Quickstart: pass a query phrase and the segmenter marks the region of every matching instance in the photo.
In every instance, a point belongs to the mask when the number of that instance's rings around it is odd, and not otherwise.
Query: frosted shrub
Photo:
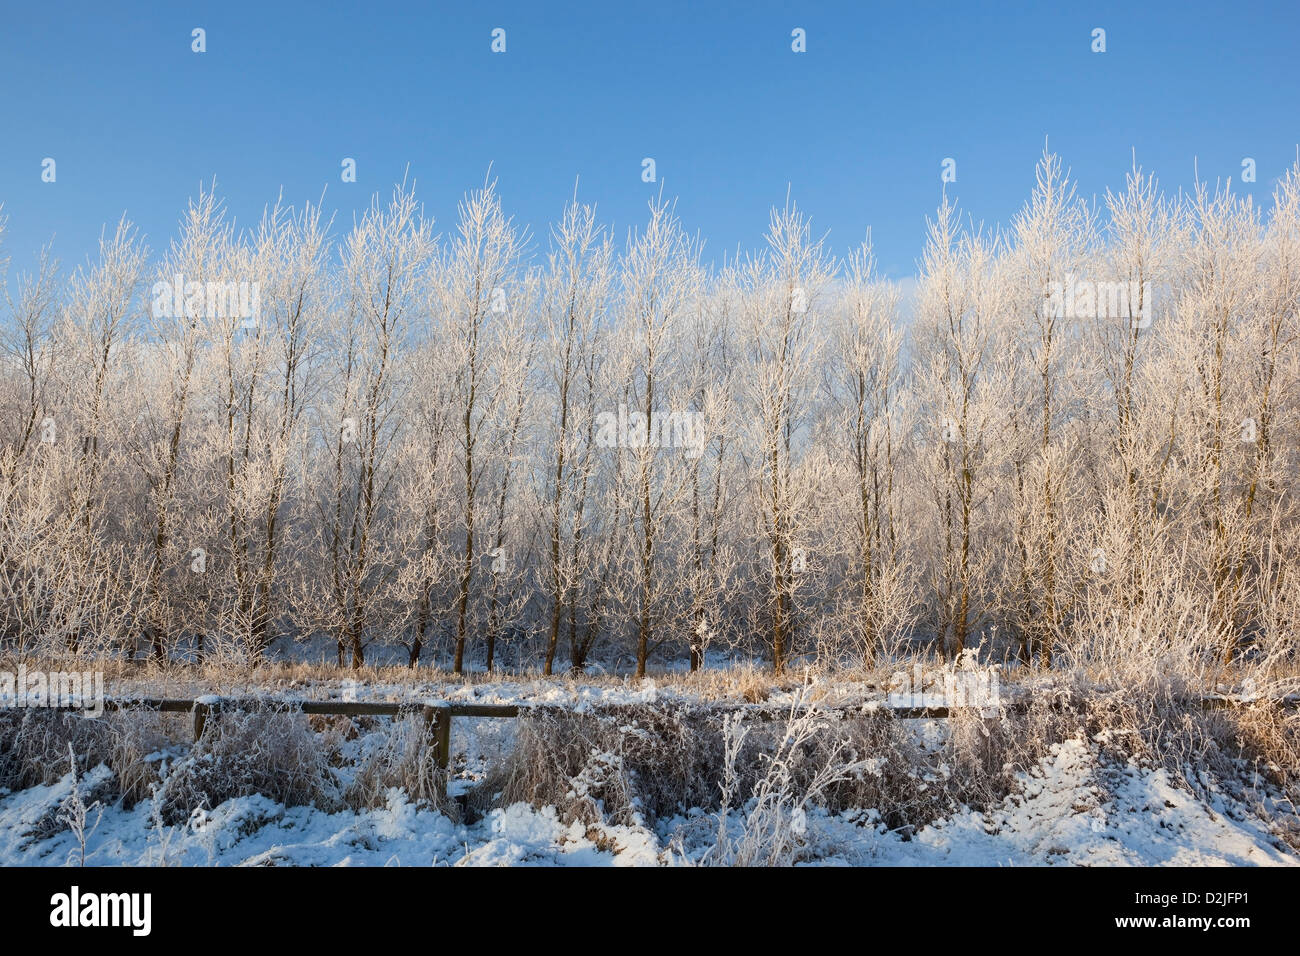
[[[186,757],[174,764],[164,779],[158,795],[163,820],[169,824],[184,823],[196,808],[212,809],[227,799],[259,793],[288,806],[310,804],[329,810],[339,805],[338,786],[321,743],[302,714],[286,709],[269,706],[258,710],[210,714],[204,734]]]
[[[348,806],[370,808],[387,806],[389,788],[398,787],[415,800],[423,800],[447,810],[452,806],[445,798],[446,790],[445,772],[437,766],[432,740],[421,717],[413,716],[394,722],[379,735],[378,745],[368,750],[361,758],[354,777],[346,792]]]
[[[750,730],[740,713],[729,715],[723,721],[724,754],[717,841],[703,859],[711,865],[788,865],[795,862],[807,836],[809,811],[826,807],[834,786],[880,773],[879,758],[871,758],[856,750],[850,737],[808,702],[810,686],[806,684],[777,733],[774,747],[757,755],[760,772],[749,789],[748,799],[744,798],[746,772],[740,764]],[[733,813],[740,817],[739,833],[731,827]],[[829,745],[815,743],[818,737],[830,739]]]
[[[633,704],[590,715],[540,709],[520,719],[514,751],[480,788],[480,796],[504,806],[521,800],[537,806],[554,805],[566,819],[593,823],[598,821],[629,824],[717,802],[716,771],[722,756],[722,737],[716,712]]]
[[[83,768],[92,769],[102,763],[108,763],[113,745],[113,730],[107,718],[87,719],[79,714],[48,710],[20,710],[16,711],[0,711],[0,786],[15,790],[54,783],[66,773],[69,748],[77,755]]]
[[[179,739],[172,734],[187,731],[174,716],[137,711],[113,713],[96,719],[88,719],[76,713],[30,710],[21,712],[0,712],[0,786],[16,790],[32,786],[52,784],[62,776],[70,747],[82,769],[90,771],[103,763],[112,771],[116,791],[128,808],[149,795],[153,786],[160,782],[158,764],[149,757]]]

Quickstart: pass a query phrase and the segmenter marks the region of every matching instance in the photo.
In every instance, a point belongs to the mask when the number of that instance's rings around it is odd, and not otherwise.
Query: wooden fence
[[[209,716],[225,711],[237,712],[269,707],[276,707],[312,715],[366,716],[395,718],[421,715],[434,746],[436,764],[443,769],[449,767],[451,723],[454,718],[515,718],[531,710],[543,711],[553,709],[553,705],[463,703],[432,700],[395,702],[318,700],[204,696],[197,698],[110,698],[103,701],[104,711],[144,710],[165,713],[192,713],[195,742],[201,737]],[[980,710],[980,706],[960,707],[939,706],[923,707],[895,707],[882,702],[825,708],[827,712],[849,716],[886,712],[898,719],[947,719],[955,709]],[[789,717],[791,709],[748,705],[734,708],[758,720],[768,721]],[[1217,694],[1189,702],[1203,709],[1221,709],[1246,705],[1241,700]],[[1300,695],[1290,695],[1272,702],[1290,708],[1300,705]],[[1013,700],[1000,709],[1020,710],[1028,706],[1027,700]],[[66,706],[59,709],[82,709]]]
[[[238,712],[270,707],[292,710],[309,715],[365,716],[397,718],[421,715],[434,743],[436,760],[439,767],[445,769],[449,765],[451,720],[455,717],[502,718],[516,718],[522,708],[517,705],[467,704],[438,701],[392,702],[308,700],[283,700],[268,698],[209,697],[191,698],[117,698],[104,700],[104,711],[144,710],[165,713],[193,713],[194,741],[201,737],[210,715],[225,711]]]

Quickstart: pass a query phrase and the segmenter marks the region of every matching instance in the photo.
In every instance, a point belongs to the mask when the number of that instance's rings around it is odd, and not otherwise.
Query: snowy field
[[[787,821],[795,863],[830,865],[1296,865],[1300,858],[1268,829],[1269,807],[1248,807],[1221,793],[1198,797],[1177,786],[1163,769],[1101,758],[1098,744],[1077,739],[1058,743],[1027,772],[1018,774],[1014,791],[998,805],[982,812],[963,808],[914,831],[888,829],[875,808],[832,814],[812,807]],[[88,814],[85,865],[293,865],[298,866],[379,865],[688,865],[713,862],[719,842],[720,814],[701,810],[630,825],[566,823],[557,807],[520,803],[490,809],[471,823],[459,823],[394,788],[387,791],[385,805],[371,809],[328,812],[308,806],[287,807],[259,794],[229,799],[181,824],[165,825],[147,798],[128,810],[117,799]],[[77,865],[83,849],[58,814],[75,784],[69,773],[55,782],[15,792],[0,790],[0,865]],[[463,719],[454,723],[452,796],[462,793],[513,746],[515,721]],[[581,710],[587,705],[654,701],[656,690],[650,683],[635,693],[610,688],[558,689],[537,696]],[[525,699],[541,689],[515,684],[462,689],[442,697],[483,700]],[[111,793],[112,773],[103,765],[83,773],[76,785],[88,804],[99,793]],[[725,822],[733,838],[745,831],[747,807],[729,813]],[[938,721],[912,721],[920,737],[943,735]],[[178,759],[180,750],[152,755],[157,760]]]
[[[86,865],[410,865],[671,865],[696,863],[715,841],[718,819],[714,813],[669,819],[656,828],[565,826],[552,808],[535,809],[522,804],[494,810],[472,826],[455,825],[442,814],[414,807],[400,791],[392,790],[387,808],[329,814],[307,807],[286,808],[258,795],[228,801],[192,826],[156,827],[147,801],[130,811],[109,807],[87,842]],[[875,812],[829,817],[815,812],[806,819],[804,841],[807,862],[835,865],[1296,865],[1300,858],[1281,847],[1251,815],[1229,804],[1206,805],[1171,785],[1164,772],[1117,767],[1101,774],[1087,748],[1075,743],[1061,746],[1023,781],[1023,791],[992,813],[962,812],[905,838],[878,825]],[[0,865],[61,865],[80,859],[77,841],[65,830],[41,837],[72,785],[70,778],[0,798]],[[81,781],[92,788],[102,768]]]

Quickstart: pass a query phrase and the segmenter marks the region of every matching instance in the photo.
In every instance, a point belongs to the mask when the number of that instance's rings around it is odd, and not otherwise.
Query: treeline
[[[363,664],[368,647],[403,646],[410,662],[543,664],[549,674],[600,660],[702,664],[707,650],[761,653],[779,669],[793,660],[872,661],[911,645],[1039,663],[1127,657],[1171,665],[1294,657],[1300,600],[1297,572],[1297,309],[1300,304],[1300,166],[1281,177],[1267,213],[1225,186],[1167,198],[1140,169],[1094,207],[1079,199],[1055,155],[1044,155],[1030,200],[1005,232],[970,229],[946,197],[931,222],[914,291],[877,278],[869,243],[839,261],[793,204],[773,211],[763,251],[711,269],[669,202],[652,200],[647,220],[620,241],[576,198],[544,237],[531,238],[506,215],[492,184],[466,195],[453,225],[440,236],[405,184],[336,238],[318,208],[271,207],[254,230],[236,233],[209,192],[190,205],[168,250],[154,258],[128,222],[105,234],[96,259],[64,277],[48,255],[31,275],[7,276],[0,390],[0,643],[23,653],[151,654],[158,659],[261,657],[276,640],[330,636],[340,666]]]

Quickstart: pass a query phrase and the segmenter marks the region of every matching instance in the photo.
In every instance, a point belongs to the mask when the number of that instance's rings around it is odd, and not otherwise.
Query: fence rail
[[[434,743],[436,763],[444,770],[449,765],[451,718],[456,717],[507,718],[518,717],[519,705],[454,704],[440,701],[378,702],[218,697],[209,696],[197,698],[117,698],[104,700],[104,711],[144,710],[165,713],[193,713],[194,741],[200,740],[210,715],[224,711],[239,712],[270,706],[293,710],[310,715],[397,717],[421,715]]]

